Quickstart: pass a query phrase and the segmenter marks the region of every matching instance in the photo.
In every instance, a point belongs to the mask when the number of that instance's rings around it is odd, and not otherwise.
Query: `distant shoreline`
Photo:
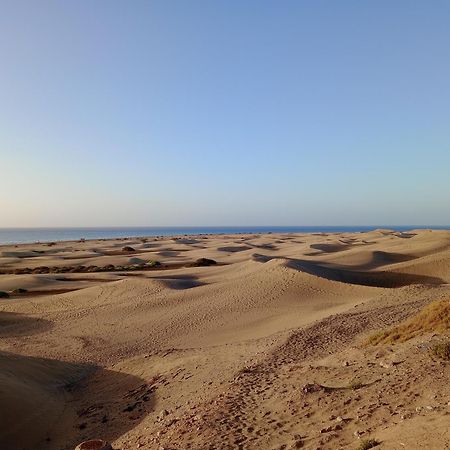
[[[418,229],[449,230],[450,226],[401,225],[397,226],[387,225],[374,225],[372,226],[246,226],[202,227],[96,227],[40,228],[0,228],[0,245],[12,245],[42,243],[86,240],[139,238],[188,236],[235,234],[296,233],[320,233],[365,232],[377,229],[388,229],[403,232]]]

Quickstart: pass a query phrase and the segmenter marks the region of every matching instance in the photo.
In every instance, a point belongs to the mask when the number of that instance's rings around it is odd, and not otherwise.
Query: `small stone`
[[[344,419],[340,416],[339,416],[335,418],[336,422],[342,422]]]
[[[434,407],[429,405],[430,406],[426,406],[426,409],[431,411],[432,409],[433,411]]]
[[[384,368],[389,369],[393,367],[393,363],[391,362],[381,361],[379,364],[380,366]]]
[[[166,410],[162,410],[159,414],[157,418],[158,421],[161,421],[170,413]]]
[[[306,384],[302,387],[302,391],[306,394],[310,393],[317,392],[324,390],[323,386],[320,385],[316,383],[309,383],[307,384]]]

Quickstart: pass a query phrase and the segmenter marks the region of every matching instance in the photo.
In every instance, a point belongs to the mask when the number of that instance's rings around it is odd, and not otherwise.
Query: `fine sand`
[[[367,438],[378,439],[380,449],[450,449],[450,364],[429,355],[430,344],[443,336],[428,332],[399,345],[365,346],[368,335],[398,324],[435,300],[450,299],[450,231],[417,230],[406,233],[378,230],[366,233],[338,233],[186,236],[182,238],[122,239],[0,246],[0,289],[10,297],[0,299],[0,450],[67,450],[86,439],[101,438],[111,442],[115,449],[355,449]],[[213,259],[217,264],[195,262],[201,258]]]

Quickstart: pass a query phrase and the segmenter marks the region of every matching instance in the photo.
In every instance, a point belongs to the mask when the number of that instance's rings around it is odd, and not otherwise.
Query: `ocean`
[[[399,231],[406,231],[419,228],[450,229],[450,226],[397,226],[375,225],[373,226],[258,226],[188,227],[116,227],[68,228],[0,228],[0,244],[47,242],[86,239],[99,239],[133,237],[162,236],[177,236],[201,234],[224,234],[247,233],[305,233],[334,232],[364,232],[380,228],[393,229]]]

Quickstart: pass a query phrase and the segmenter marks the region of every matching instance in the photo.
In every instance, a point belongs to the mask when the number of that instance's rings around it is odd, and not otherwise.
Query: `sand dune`
[[[1,383],[0,400],[4,406],[0,442],[1,449],[69,449],[85,438],[104,438],[114,443],[115,448],[246,448],[354,448],[359,439],[352,430],[363,426],[355,417],[336,428],[329,417],[355,414],[345,403],[347,397],[364,412],[372,403],[375,413],[364,416],[364,434],[375,434],[385,442],[385,448],[395,448],[398,436],[382,425],[398,428],[400,435],[409,436],[419,425],[426,429],[443,423],[443,406],[433,409],[433,419],[411,412],[414,426],[385,416],[375,387],[359,392],[360,400],[344,389],[317,395],[310,400],[302,397],[301,387],[309,382],[338,387],[348,385],[359,372],[370,384],[378,375],[376,351],[364,349],[358,344],[367,333],[404,319],[430,301],[450,295],[450,232],[419,230],[408,233],[380,230],[367,233],[199,236],[60,243],[0,247],[0,268],[10,272],[0,275],[0,290],[9,293],[9,298],[0,299],[0,370]],[[51,267],[77,265],[110,267],[101,273],[69,273],[13,274],[15,268],[38,267],[44,264]],[[408,401],[402,392],[402,381],[386,378],[382,383],[387,393],[392,382],[392,398],[383,398],[388,405]],[[417,371],[429,356],[414,350],[405,367]],[[434,386],[443,403],[447,396],[448,372],[446,368]],[[416,388],[409,385],[416,402],[427,402],[420,389],[432,380],[424,373]],[[192,266],[198,258],[215,259],[219,264],[206,267]],[[140,264],[154,259],[167,267],[140,270]],[[442,449],[449,439],[431,441],[429,448]],[[343,367],[343,357],[354,362]],[[133,252],[121,250],[131,245]]]

